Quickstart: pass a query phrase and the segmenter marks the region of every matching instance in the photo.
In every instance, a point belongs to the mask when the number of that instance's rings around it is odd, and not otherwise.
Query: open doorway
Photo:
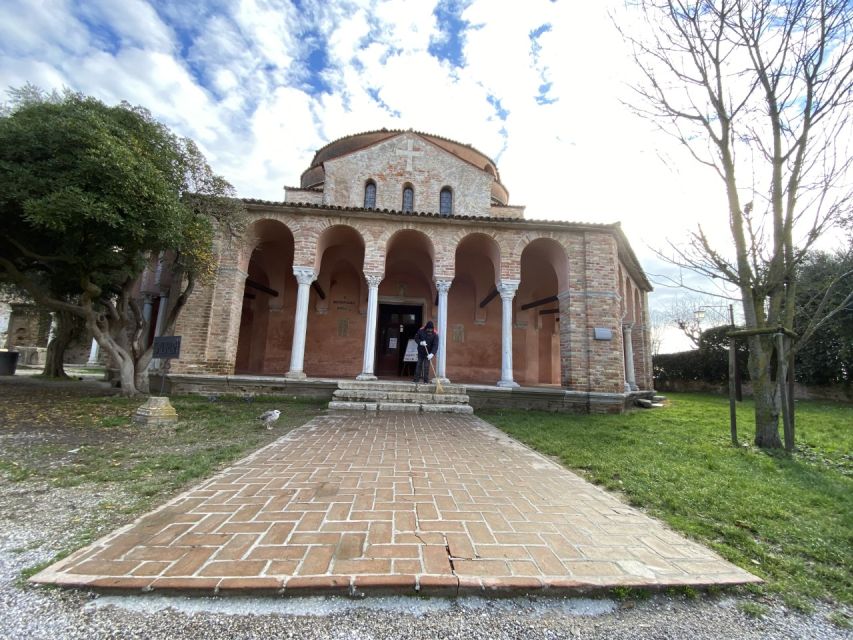
[[[399,377],[405,375],[412,377],[414,373],[414,363],[403,362],[408,341],[413,338],[422,323],[423,307],[419,305],[385,304],[380,303],[379,308],[377,330],[376,375],[386,377]]]

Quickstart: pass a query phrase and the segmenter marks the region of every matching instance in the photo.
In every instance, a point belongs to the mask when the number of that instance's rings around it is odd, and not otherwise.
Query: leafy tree
[[[798,311],[795,320],[795,331],[802,336],[811,329],[808,341],[796,353],[796,378],[801,382],[818,385],[853,382],[853,246],[846,251],[829,252],[812,252],[800,268],[798,275],[799,286],[797,300]],[[816,316],[822,317],[824,321],[819,324],[812,323],[811,319]],[[823,311],[827,308],[834,310],[828,314]]]
[[[211,277],[215,263],[215,233],[238,229],[243,205],[233,198],[233,187],[213,173],[193,141],[178,137],[144,110],[127,104],[111,106],[77,93],[46,94],[28,86],[13,93],[14,102],[0,117],[0,280],[10,280],[46,308],[83,318],[85,325],[119,369],[123,393],[130,395],[147,390],[147,370],[152,348],[144,344],[147,326],[135,295],[138,279],[150,257],[170,253],[174,287],[180,287],[166,321],[168,334],[197,281]]]
[[[853,93],[853,5],[847,0],[626,0],[631,10],[638,10],[645,20],[639,28],[621,32],[632,45],[643,79],[637,86],[636,110],[678,141],[694,159],[712,170],[725,194],[731,242],[716,247],[701,226],[686,241],[672,242],[665,258],[709,278],[731,284],[739,290],[749,341],[749,368],[755,399],[755,444],[761,447],[780,448],[779,425],[782,388],[771,376],[777,326],[793,332],[797,303],[797,271],[816,239],[849,213],[853,195],[850,146]],[[814,315],[802,332],[806,339],[792,346],[800,349],[822,318]]]

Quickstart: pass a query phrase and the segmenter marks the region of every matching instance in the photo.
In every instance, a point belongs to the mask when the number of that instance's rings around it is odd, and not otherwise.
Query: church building
[[[619,224],[597,224],[525,219],[523,207],[509,205],[509,194],[492,159],[470,146],[429,133],[383,129],[343,137],[318,150],[297,187],[286,187],[283,202],[245,200],[250,223],[243,237],[218,240],[219,266],[213,284],[195,289],[180,317],[175,334],[182,336],[181,358],[171,362],[171,374],[210,376],[275,376],[290,380],[412,380],[413,368],[406,355],[410,338],[430,319],[440,335],[435,374],[444,382],[509,389],[549,389],[584,398],[610,398],[602,404],[620,408],[633,391],[652,390],[647,293],[652,289]]]

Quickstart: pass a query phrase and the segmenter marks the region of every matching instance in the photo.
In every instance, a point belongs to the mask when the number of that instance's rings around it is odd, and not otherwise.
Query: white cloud
[[[472,25],[463,35],[465,65],[460,69],[429,54],[429,44],[442,36],[434,14],[436,0],[303,0],[298,6],[285,0],[247,0],[219,5],[152,5],[141,0],[73,5],[61,0],[34,2],[8,0],[0,6],[0,86],[17,86],[29,81],[49,89],[69,86],[112,103],[124,99],[144,106],[179,133],[196,139],[216,169],[234,183],[241,196],[280,200],[284,184],[295,186],[317,148],[338,137],[363,130],[412,127],[468,143],[496,159],[513,204],[528,205],[528,217],[596,222],[621,221],[637,253],[651,273],[661,269],[646,245],[663,246],[665,237],[679,238],[699,220],[710,221],[708,229],[724,247],[728,241],[725,203],[715,177],[624,106],[629,83],[637,78],[625,44],[611,23],[608,10],[621,10],[622,1],[576,2],[472,0],[461,16]],[[321,79],[329,91],[310,93],[307,54],[325,43],[328,66]],[[85,22],[103,25],[103,33],[90,33]],[[548,84],[546,105],[537,100],[543,85]],[[493,100],[506,112],[501,119]]]

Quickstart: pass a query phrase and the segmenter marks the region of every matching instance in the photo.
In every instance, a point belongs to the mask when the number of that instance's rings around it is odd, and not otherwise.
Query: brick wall
[[[479,233],[478,249],[494,273],[492,282],[504,279],[521,280],[521,254],[529,244],[540,238],[549,238],[565,254],[559,257],[559,328],[536,324],[536,315],[519,311],[523,300],[514,299],[515,321],[522,322],[513,329],[515,376],[520,383],[537,384],[541,376],[550,377],[572,390],[620,393],[625,389],[616,239],[610,230],[519,229],[482,222],[399,216],[332,213],[317,209],[270,205],[251,205],[250,216],[255,220],[276,220],[289,230],[280,236],[291,245],[294,258],[286,267],[291,296],[295,296],[292,264],[316,269],[328,297],[343,272],[356,274],[325,303],[313,289],[310,298],[304,369],[310,376],[355,376],[362,365],[367,290],[362,274],[384,275],[379,296],[399,296],[402,275],[408,268],[415,279],[403,287],[404,293],[426,301],[425,317],[436,317],[434,279],[455,279],[449,295],[448,338],[448,374],[471,382],[494,383],[500,378],[501,298],[496,298],[484,309],[479,309],[479,298],[490,283],[487,277],[475,292],[471,281],[457,271],[456,250],[460,242]],[[245,280],[251,254],[262,239],[249,235],[220,250],[220,267],[213,285],[196,289],[179,321],[177,333],[183,336],[182,359],[171,363],[174,371],[232,373],[237,359]],[[282,374],[289,365],[295,298],[286,298],[267,320],[262,373]],[[329,233],[358,245],[338,267],[325,263],[319,249],[328,244]],[[636,330],[634,346],[639,385],[648,388],[646,330]],[[559,373],[547,361],[548,342],[559,348]],[[610,329],[613,339],[605,341],[592,340],[595,327]],[[386,264],[389,248],[397,246],[395,265]],[[397,264],[411,258],[409,267]]]
[[[453,190],[453,215],[491,216],[491,185],[494,179],[489,173],[448,153],[421,137],[413,134],[404,134],[350,154],[326,161],[323,202],[329,206],[363,207],[365,182],[371,178],[376,184],[376,209],[402,210],[402,197],[404,184],[411,184],[414,189],[413,211],[439,212],[439,192],[447,185]],[[415,156],[409,160],[408,150],[410,146]]]

